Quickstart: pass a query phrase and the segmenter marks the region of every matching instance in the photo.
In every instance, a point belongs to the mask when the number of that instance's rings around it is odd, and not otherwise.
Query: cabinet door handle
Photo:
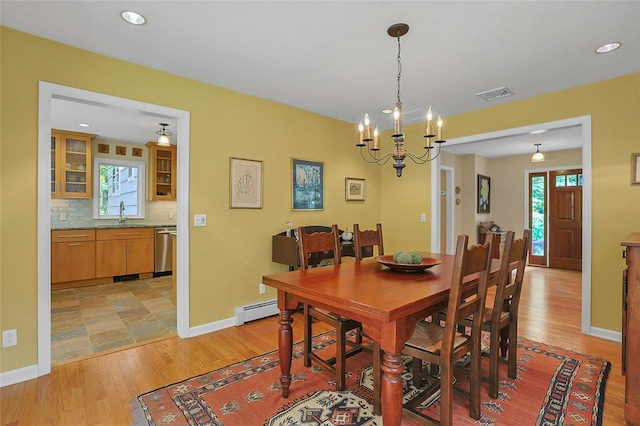
[[[134,235],[138,235],[141,233],[139,232],[130,232],[126,233],[114,233],[114,236],[123,236]]]
[[[68,243],[68,246],[79,246],[82,244],[78,243]]]
[[[88,234],[77,234],[75,235],[62,235],[55,237],[58,238],[62,239],[65,238],[85,238],[91,236]]]

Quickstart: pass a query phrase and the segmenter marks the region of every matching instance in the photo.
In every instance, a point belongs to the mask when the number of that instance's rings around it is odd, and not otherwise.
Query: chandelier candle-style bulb
[[[402,117],[401,104],[399,101],[395,106],[393,114],[394,120],[394,132],[393,137],[401,136],[402,134]]]
[[[433,119],[433,114],[432,109],[430,106],[429,108],[426,115],[427,120],[425,138],[431,138],[435,136],[436,135],[432,133],[431,124],[431,123]]]
[[[366,137],[364,140],[364,141],[369,142],[373,139],[371,139],[370,130],[370,121],[368,113],[364,115],[364,122]]]
[[[437,133],[437,139],[438,141],[442,141],[442,131],[443,121],[440,116],[438,116],[437,123],[438,130]]]
[[[373,140],[373,146],[370,150],[377,151],[379,150],[378,145],[378,138],[379,132],[377,127],[375,127],[373,134],[374,135]]]
[[[359,141],[357,145],[355,146],[361,146],[359,147],[365,146],[365,144],[363,140],[364,126],[362,123],[363,122],[360,122],[358,127],[359,131]]]

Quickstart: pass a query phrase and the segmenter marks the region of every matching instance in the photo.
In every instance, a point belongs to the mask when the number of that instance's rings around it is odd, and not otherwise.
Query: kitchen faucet
[[[120,204],[119,213],[119,217],[118,221],[120,225],[126,221],[126,217],[123,214],[125,207],[124,201],[121,201]]]

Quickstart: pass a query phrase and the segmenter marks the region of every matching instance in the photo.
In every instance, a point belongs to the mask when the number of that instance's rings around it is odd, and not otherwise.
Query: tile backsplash
[[[59,229],[79,227],[89,227],[108,224],[112,222],[115,223],[115,219],[109,219],[93,220],[92,199],[79,199],[51,198],[51,225],[52,229]],[[136,225],[147,224],[151,226],[158,225],[167,225],[176,224],[176,201],[145,201],[145,219],[128,219],[127,223]],[[173,212],[173,218],[169,219],[170,212]],[[66,220],[60,219],[66,216]]]

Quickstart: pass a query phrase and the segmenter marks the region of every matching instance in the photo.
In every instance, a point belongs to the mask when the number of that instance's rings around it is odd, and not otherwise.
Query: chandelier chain
[[[397,101],[401,103],[401,91],[400,87],[401,81],[402,68],[401,57],[401,46],[400,37],[397,37],[398,46],[397,65],[398,63],[397,80]]]

